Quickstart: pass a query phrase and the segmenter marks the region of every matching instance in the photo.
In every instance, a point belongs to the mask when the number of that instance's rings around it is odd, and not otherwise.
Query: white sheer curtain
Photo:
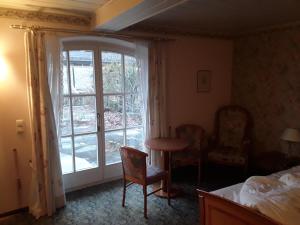
[[[60,136],[60,123],[63,104],[63,87],[62,64],[62,42],[59,40],[62,38],[55,33],[46,33],[45,36],[46,59],[47,61],[47,71],[49,88],[51,96],[56,125],[58,136]]]
[[[139,79],[141,84],[142,104],[141,110],[143,122],[143,131],[144,135],[143,140],[144,140],[150,137],[150,127],[149,106],[148,96],[149,88],[149,65],[148,61],[149,57],[148,44],[147,42],[138,41],[134,44],[136,44],[135,49],[135,56],[137,61],[138,73]]]
[[[138,69],[141,81],[142,87],[142,91],[144,103],[143,102],[144,111],[145,115],[144,116],[145,138],[166,137],[168,136],[167,122],[166,115],[166,78],[167,74],[166,67],[166,42],[154,41],[149,43],[141,42],[136,42],[136,56],[138,64]],[[151,163],[158,166],[162,164],[161,156],[160,152],[150,151],[151,157]]]
[[[57,126],[55,118],[59,114],[55,113],[58,108],[59,101],[54,101],[55,105],[52,104],[52,100],[50,90],[56,90],[61,84],[60,78],[59,53],[59,45],[58,38],[53,37],[49,38],[43,33],[31,30],[25,33],[26,67],[26,71],[28,86],[28,93],[31,131],[32,135],[32,161],[31,159],[32,174],[29,201],[29,211],[37,218],[44,215],[51,215],[55,212],[56,208],[61,207],[65,205],[65,197],[63,185],[59,154],[59,148]]]

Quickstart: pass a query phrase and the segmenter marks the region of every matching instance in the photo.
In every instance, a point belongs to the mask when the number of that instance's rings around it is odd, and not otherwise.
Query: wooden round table
[[[156,151],[160,151],[163,152],[164,158],[164,170],[169,172],[168,173],[170,185],[170,197],[174,197],[177,196],[178,192],[177,190],[171,188],[171,156],[172,152],[182,151],[183,150],[187,148],[189,144],[187,140],[176,138],[152,138],[154,139],[150,139],[146,140],[145,145],[152,150]],[[167,197],[167,187],[165,182],[163,182],[163,188],[161,191],[157,192],[156,193],[157,196],[163,197]]]

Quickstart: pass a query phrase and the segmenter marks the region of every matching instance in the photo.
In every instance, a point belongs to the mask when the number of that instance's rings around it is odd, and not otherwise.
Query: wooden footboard
[[[199,190],[197,190],[199,199],[200,213],[200,225],[278,225],[280,224],[250,208],[246,207],[234,202],[229,200],[210,193]]]

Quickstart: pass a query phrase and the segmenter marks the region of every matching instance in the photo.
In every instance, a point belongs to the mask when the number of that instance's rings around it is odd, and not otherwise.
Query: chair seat
[[[198,165],[201,154],[202,153],[198,150],[197,150],[191,149],[193,150],[187,150],[174,153],[173,152],[172,159],[172,167],[175,168],[183,166],[192,165]]]
[[[208,154],[208,160],[211,161],[222,163],[228,163],[232,164],[241,165],[245,164],[246,160],[245,154],[242,153],[242,152],[235,148],[231,148],[230,147],[226,148],[222,148],[216,149],[211,150]]]
[[[159,181],[165,176],[167,172],[157,167],[153,166],[147,166],[147,175],[146,179],[148,184],[151,184]]]

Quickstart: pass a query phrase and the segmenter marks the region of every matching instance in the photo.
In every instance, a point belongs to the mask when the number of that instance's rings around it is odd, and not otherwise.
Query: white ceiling
[[[141,22],[135,26],[136,30],[140,28],[161,31],[172,31],[191,32],[202,33],[225,34],[235,34],[250,31],[275,25],[279,25],[293,22],[300,21],[300,0],[190,0],[182,4],[169,10]]]
[[[46,12],[50,12],[64,14],[87,15],[93,15],[94,11],[110,0],[0,0],[0,7],[26,10]]]

